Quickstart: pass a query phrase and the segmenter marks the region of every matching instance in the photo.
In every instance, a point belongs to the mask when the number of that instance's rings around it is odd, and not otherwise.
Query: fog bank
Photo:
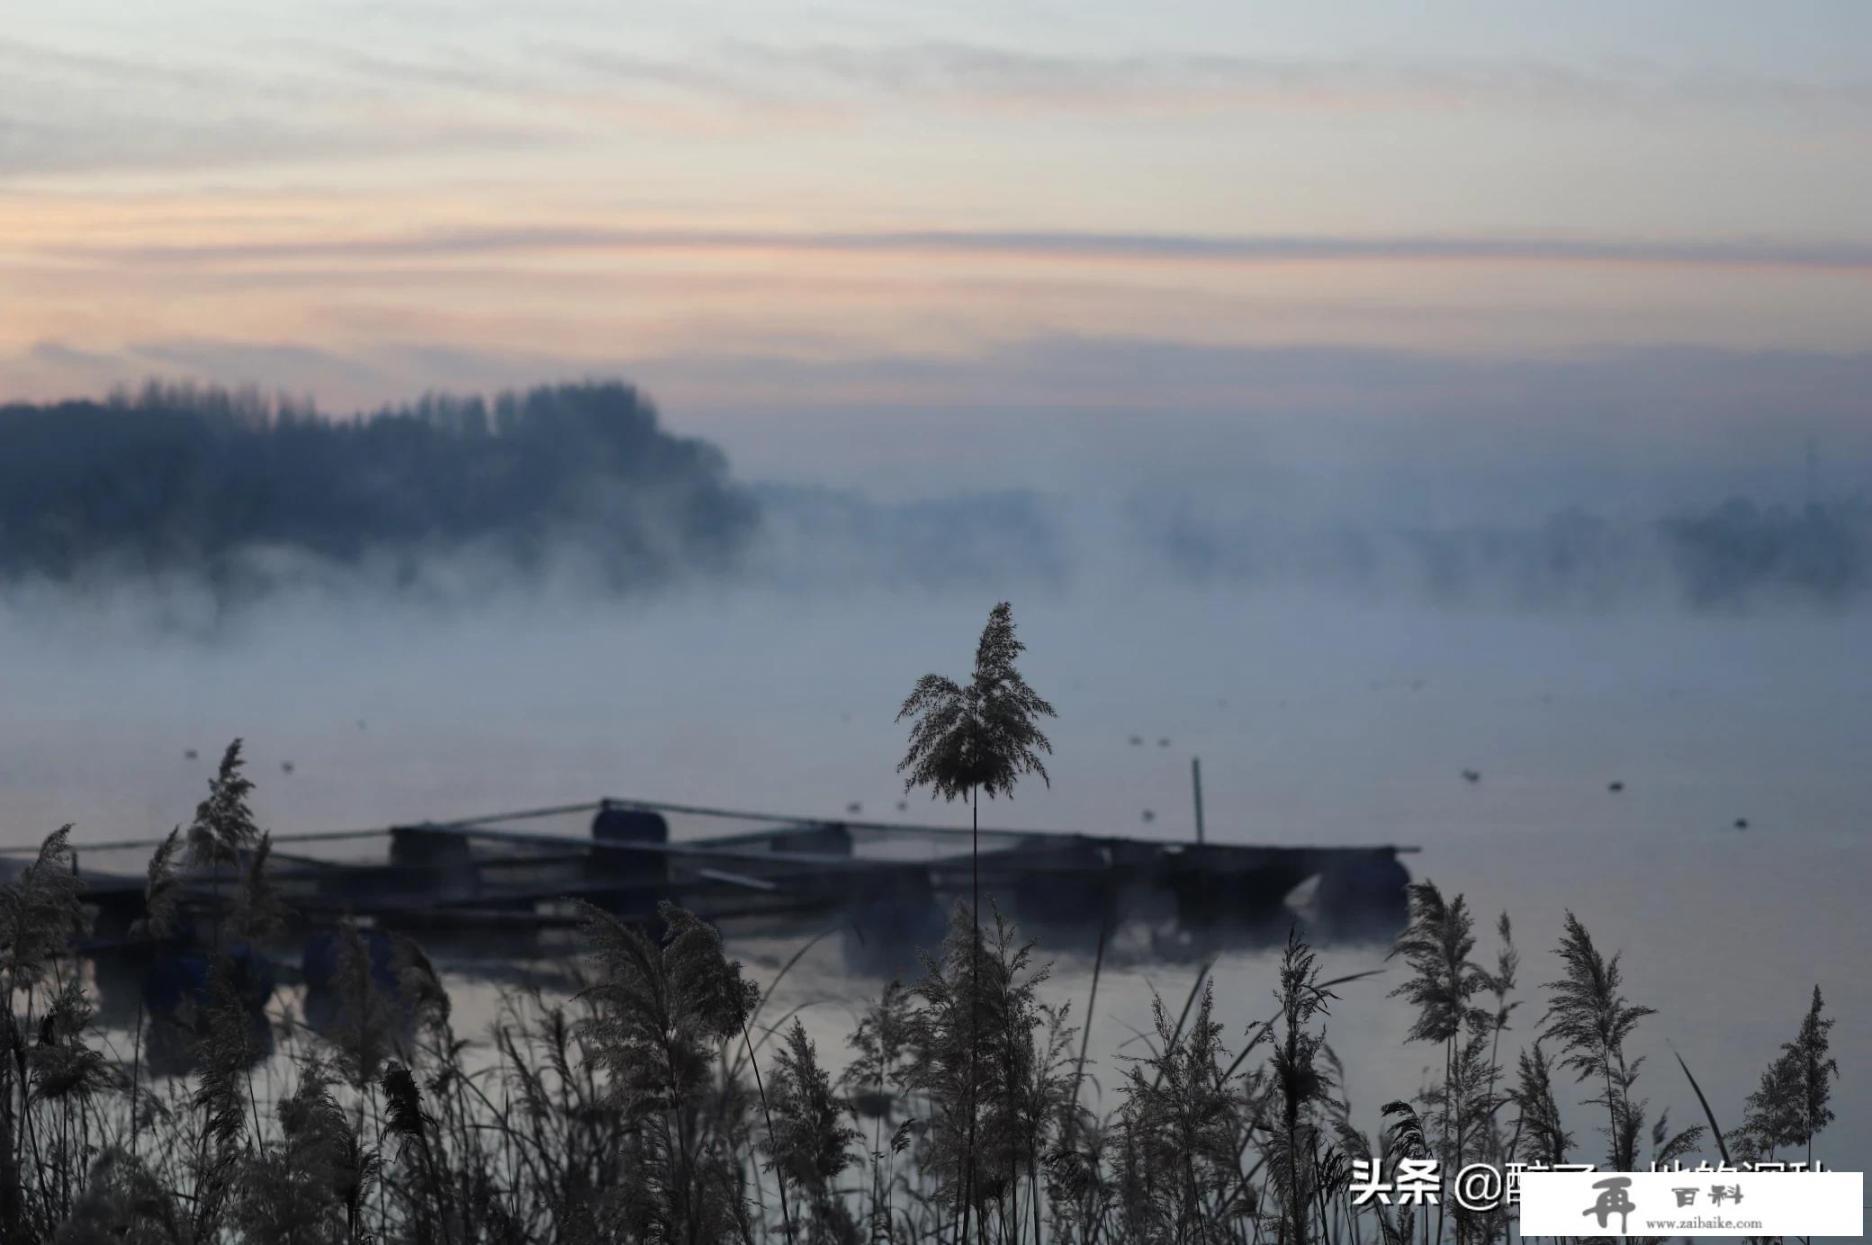
[[[670,432],[649,400],[624,382],[585,382],[479,396],[430,395],[406,405],[334,420],[302,402],[215,389],[154,385],[104,401],[0,407],[0,591],[16,610],[141,613],[153,626],[212,632],[268,595],[312,593],[355,604],[384,599],[459,612],[503,594],[633,601],[698,587],[834,594],[855,591],[1059,591],[1096,585],[1225,586],[1234,591],[1339,591],[1358,599],[1541,610],[1853,608],[1872,581],[1872,503],[1848,493],[1766,503],[1739,496],[1599,513],[1579,504],[1545,515],[1514,512],[1441,521],[1412,493],[1360,495],[1353,505],[1291,487],[1262,487],[1285,469],[1271,456],[1260,475],[1229,479],[1191,461],[1186,477],[1058,474],[1059,463],[1032,464],[1051,487],[929,490],[905,497],[820,485],[747,481],[721,446]],[[1486,492],[1487,465],[1471,464],[1477,492]]]

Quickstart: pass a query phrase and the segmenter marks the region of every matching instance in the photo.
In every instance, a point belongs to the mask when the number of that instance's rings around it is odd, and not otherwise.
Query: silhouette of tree
[[[404,566],[442,552],[470,550],[526,571],[541,568],[559,544],[577,546],[614,587],[646,582],[690,567],[725,567],[753,530],[759,513],[753,497],[730,480],[725,456],[709,442],[669,434],[646,397],[622,382],[589,382],[501,394],[492,401],[437,395],[354,418],[324,418],[305,403],[263,399],[257,392],[156,384],[100,402],[0,405],[0,577],[73,578],[92,565],[199,573],[224,593],[264,586],[277,571],[255,551],[284,550],[345,566],[385,553]]]

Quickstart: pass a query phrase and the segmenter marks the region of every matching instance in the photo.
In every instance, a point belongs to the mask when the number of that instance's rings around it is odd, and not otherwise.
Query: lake
[[[1260,594],[1140,585],[1015,597],[1029,680],[1058,707],[1050,780],[983,808],[985,823],[1179,838],[1191,835],[1189,758],[1203,758],[1207,830],[1214,841],[1416,844],[1410,870],[1470,899],[1491,961],[1495,914],[1510,911],[1523,956],[1516,1041],[1535,1032],[1564,912],[1575,911],[1605,949],[1622,951],[1628,996],[1659,1010],[1639,1028],[1640,1092],[1681,1126],[1701,1118],[1670,1052],[1681,1052],[1731,1128],[1762,1069],[1796,1029],[1814,982],[1825,989],[1842,1076],[1821,1157],[1852,1169],[1872,1150],[1872,1095],[1857,1060],[1872,1030],[1869,816],[1872,806],[1872,634],[1863,615],[1791,611],[1720,617],[1657,607],[1561,614],[1439,607],[1347,595]],[[904,733],[892,718],[915,677],[930,669],[961,675],[993,597],[692,592],[639,602],[505,595],[468,616],[406,604],[291,597],[157,632],[147,603],[121,596],[56,610],[17,603],[0,616],[8,710],[0,752],[0,837],[20,844],[73,820],[75,842],[159,834],[187,818],[225,741],[246,737],[262,822],[279,832],[387,824],[619,795],[837,817],[855,802],[867,817],[966,822],[966,809],[904,795],[894,772]],[[1410,1018],[1387,993],[1399,973],[1343,986],[1327,1027],[1362,1122],[1426,1082],[1437,1051],[1400,1044]],[[1151,989],[1180,1005],[1197,967],[1117,947],[1101,982],[1091,1049],[1106,1087],[1148,1023]],[[848,975],[836,939],[826,939],[781,986],[775,1008],[796,1006],[835,1059],[854,1010],[880,983]],[[1218,1001],[1234,1035],[1272,1010],[1272,953],[1238,949],[1214,964]],[[1057,966],[1048,994],[1084,1010],[1093,945],[1046,945]],[[809,933],[735,947],[763,982]],[[1384,966],[1383,947],[1329,947],[1328,976]],[[459,1001],[466,1029],[488,1009],[487,990],[468,988]],[[1591,1115],[1574,1115],[1581,1151],[1597,1152]]]

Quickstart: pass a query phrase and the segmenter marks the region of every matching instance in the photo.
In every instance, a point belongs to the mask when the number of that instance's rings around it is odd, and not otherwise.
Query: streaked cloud
[[[1713,70],[1685,71],[1642,61],[1588,67],[1532,57],[1481,57],[1241,55],[1221,51],[1077,55],[967,42],[930,41],[879,45],[818,43],[801,46],[733,42],[688,67],[662,66],[664,79],[700,89],[762,84],[766,94],[844,90],[868,97],[994,107],[1102,112],[1381,110],[1554,109],[1613,110],[1667,106],[1861,110],[1872,106],[1872,79],[1817,81]],[[600,68],[606,62],[588,55],[572,58]],[[648,67],[633,62],[624,72],[641,72]]]
[[[20,39],[0,39],[0,180],[51,174],[98,174],[217,169],[250,165],[330,164],[333,160],[509,150],[545,142],[551,128],[522,116],[443,110],[406,93],[395,101],[359,98],[328,71],[293,60],[274,64],[198,49],[147,58]]]
[[[988,257],[1021,260],[1123,260],[1156,263],[1417,262],[1593,263],[1686,266],[1724,266],[1861,271],[1872,269],[1872,243],[1793,244],[1761,239],[1670,240],[1543,236],[1395,236],[1311,235],[1223,236],[1134,233],[950,230],[831,232],[567,226],[504,226],[411,234],[271,241],[111,247],[65,248],[66,257],[115,262],[183,264],[318,260],[401,259],[535,252],[773,252]]]
[[[1641,56],[1586,62],[1522,53],[1428,55],[1410,52],[1327,55],[1206,47],[1182,31],[1183,48],[1068,50],[945,33],[870,40],[815,38],[807,26],[790,40],[757,30],[737,37],[650,37],[587,12],[556,23],[466,23],[438,31],[387,5],[371,39],[306,14],[244,34],[238,21],[193,42],[145,50],[123,40],[11,35],[0,39],[0,175],[326,161],[339,155],[510,149],[544,141],[604,147],[622,128],[639,136],[733,134],[925,121],[944,114],[987,113],[978,125],[1047,118],[1318,117],[1412,113],[1521,117],[1535,123],[1576,115],[1603,124],[1721,117],[1851,129],[1872,115],[1872,75],[1793,74],[1762,67],[1673,65]]]

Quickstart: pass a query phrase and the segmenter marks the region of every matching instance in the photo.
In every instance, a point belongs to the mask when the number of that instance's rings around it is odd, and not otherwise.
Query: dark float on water
[[[567,901],[581,899],[629,921],[650,921],[662,901],[675,902],[733,933],[840,923],[851,969],[886,974],[910,968],[915,949],[939,941],[950,906],[971,889],[971,869],[978,864],[982,889],[1040,940],[1078,951],[1098,929],[1147,929],[1156,948],[1280,942],[1298,912],[1316,939],[1383,942],[1406,920],[1406,847],[1315,847],[1173,842],[1112,835],[984,829],[978,863],[956,827],[776,816],[636,800],[606,799],[592,803],[370,830],[275,836],[266,874],[289,913],[307,984],[316,986],[336,924],[351,919],[381,933],[410,932],[511,955],[531,940],[580,923]],[[155,952],[137,930],[146,916],[145,878],[88,867],[83,856],[155,847],[155,842],[118,842],[79,847],[81,899],[97,916],[81,949],[106,958],[121,952],[136,965],[147,1005],[162,1010],[187,994],[195,963],[216,935],[211,914],[250,862],[240,859],[179,873],[176,900],[185,918]],[[669,815],[707,818],[751,827],[695,839],[671,839]],[[589,835],[539,833],[528,824],[587,815]],[[352,843],[384,843],[378,860],[319,855]],[[0,880],[17,871],[17,863],[0,857]]]

